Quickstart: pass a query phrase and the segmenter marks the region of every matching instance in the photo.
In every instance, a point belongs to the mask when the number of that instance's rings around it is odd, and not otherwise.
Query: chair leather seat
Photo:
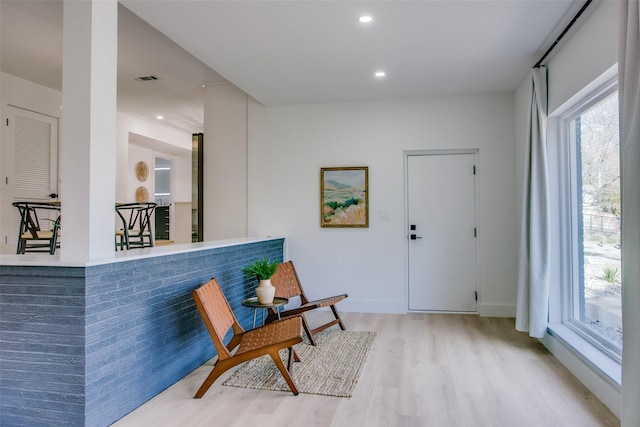
[[[244,353],[276,343],[283,343],[290,340],[295,339],[301,335],[301,318],[289,318],[279,322],[271,323],[257,329],[246,331],[240,344],[235,354],[238,355]]]

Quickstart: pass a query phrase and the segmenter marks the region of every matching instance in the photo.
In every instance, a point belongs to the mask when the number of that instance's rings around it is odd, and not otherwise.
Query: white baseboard
[[[620,386],[621,376],[620,367],[606,358],[606,356],[600,356],[601,360],[595,364],[588,360],[589,356],[593,357],[593,354],[581,355],[576,348],[572,347],[564,341],[564,339],[547,333],[541,341],[545,346],[554,356],[563,365],[605,405],[619,418],[621,414],[621,401]],[[563,338],[569,339],[570,331],[565,331],[567,335]],[[596,364],[601,365],[605,370],[601,370]],[[584,348],[583,352],[587,353]]]
[[[350,297],[339,302],[336,306],[339,311],[351,312],[370,313],[397,314],[402,314],[407,313],[407,308],[404,301],[386,301],[364,300],[357,300]]]
[[[480,316],[485,317],[498,317],[515,318],[516,312],[516,308],[515,304],[484,304],[480,303],[478,308],[478,312]]]
[[[409,312],[404,301],[390,301],[360,300],[349,298],[339,302],[338,309],[342,311],[353,312],[372,313],[401,314]],[[514,304],[479,304],[478,309],[478,314],[483,317],[500,317],[515,318],[516,309]]]

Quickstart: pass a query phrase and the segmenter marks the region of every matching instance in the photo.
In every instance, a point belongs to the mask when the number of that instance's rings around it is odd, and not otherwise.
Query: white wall
[[[406,288],[406,246],[403,150],[462,148],[478,148],[480,153],[478,202],[479,206],[480,312],[484,315],[513,316],[515,312],[516,246],[513,103],[513,94],[449,97],[399,101],[312,105],[266,108],[255,102],[249,105],[249,235],[281,235],[287,237],[288,255],[294,261],[309,296],[319,297],[347,291],[349,298],[341,304],[344,310],[401,313],[407,311]],[[370,226],[365,229],[324,229],[320,227],[319,182],[320,168],[334,166],[369,166]],[[389,211],[390,221],[380,221],[380,210]],[[447,183],[442,183],[442,191],[447,191]]]
[[[51,89],[3,72],[0,75],[0,97],[3,109],[8,104],[18,107],[54,117],[61,118],[62,95],[61,92]]]
[[[173,164],[173,176],[174,174],[173,182],[172,195],[174,203],[189,203],[191,206],[192,200],[192,161],[191,157],[177,156],[172,156]],[[189,224],[189,230],[191,227]]]
[[[154,154],[153,150],[133,144],[128,144],[127,175],[127,191],[125,196],[116,200],[119,202],[127,203],[136,201],[136,192],[139,187],[144,187],[148,191],[149,197],[147,201],[154,202],[154,184],[155,178],[154,169]],[[141,160],[147,164],[149,171],[147,179],[143,182],[139,181],[136,175],[136,166]]]
[[[171,230],[171,240],[176,243],[191,243],[191,209],[192,159],[186,156],[192,153],[185,150],[173,150],[175,155],[130,143],[128,147],[128,180],[126,198],[118,201],[129,202],[134,202],[137,188],[141,186],[145,187],[149,193],[149,201],[154,201],[155,178],[154,167],[156,157],[161,157],[172,161],[172,189]],[[135,172],[136,166],[139,161],[145,161],[149,168],[149,175],[144,182],[139,181]],[[164,147],[168,144],[157,144]]]
[[[191,159],[183,156],[172,155],[162,151],[153,150],[149,148],[140,146],[132,143],[128,147],[128,164],[127,168],[128,178],[126,197],[117,201],[128,202],[134,202],[137,188],[141,186],[145,187],[148,191],[150,196],[148,201],[154,201],[154,167],[155,157],[161,157],[172,161],[172,199],[174,203],[182,203],[186,202],[191,203],[192,191],[191,193],[192,173],[191,168],[192,164]],[[141,161],[146,162],[149,169],[149,177],[143,182],[139,181],[135,172],[136,164]]]
[[[204,193],[203,208],[203,236],[205,241],[247,236],[247,119],[248,95],[231,84],[206,86],[204,107],[205,129],[203,143],[203,188],[199,190]]]
[[[161,142],[163,146],[168,145],[176,146],[178,149],[191,151],[191,143],[192,135],[189,133],[156,121],[147,121],[136,118],[120,113],[117,114],[117,136],[116,165],[117,169],[116,180],[116,201],[135,201],[135,192],[132,197],[129,186],[136,183],[130,184],[131,175],[134,171],[130,168],[129,155],[129,146],[131,134],[135,134],[142,137],[146,140],[153,140]],[[191,192],[190,185],[191,175],[190,172],[184,177],[185,185],[189,185],[188,194],[185,198],[189,201]],[[154,163],[148,163],[150,169]],[[148,189],[152,190],[153,186]],[[154,171],[150,170],[150,174]],[[133,163],[135,165],[137,161]]]
[[[616,1],[597,1],[590,6],[587,15],[579,21],[579,26],[554,52],[547,64],[549,81],[549,113],[552,114],[581,90],[617,62],[618,23],[619,5]]]

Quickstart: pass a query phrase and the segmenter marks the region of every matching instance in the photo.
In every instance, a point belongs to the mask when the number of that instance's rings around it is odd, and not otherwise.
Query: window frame
[[[558,160],[559,166],[559,183],[560,225],[559,223],[561,253],[560,258],[560,320],[563,325],[608,357],[620,364],[622,355],[620,347],[600,335],[573,316],[574,308],[572,303],[580,296],[572,290],[577,287],[579,282],[579,251],[578,212],[581,208],[578,203],[577,174],[577,148],[571,136],[572,130],[570,123],[578,117],[613,94],[618,91],[618,80],[615,76],[608,79],[594,89],[587,92],[574,101],[572,106],[557,117],[559,152]]]

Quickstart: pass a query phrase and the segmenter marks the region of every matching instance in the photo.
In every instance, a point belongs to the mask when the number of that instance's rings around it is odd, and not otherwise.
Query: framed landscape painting
[[[333,168],[321,168],[320,180],[321,184],[321,227],[368,227],[368,167],[335,167]]]

